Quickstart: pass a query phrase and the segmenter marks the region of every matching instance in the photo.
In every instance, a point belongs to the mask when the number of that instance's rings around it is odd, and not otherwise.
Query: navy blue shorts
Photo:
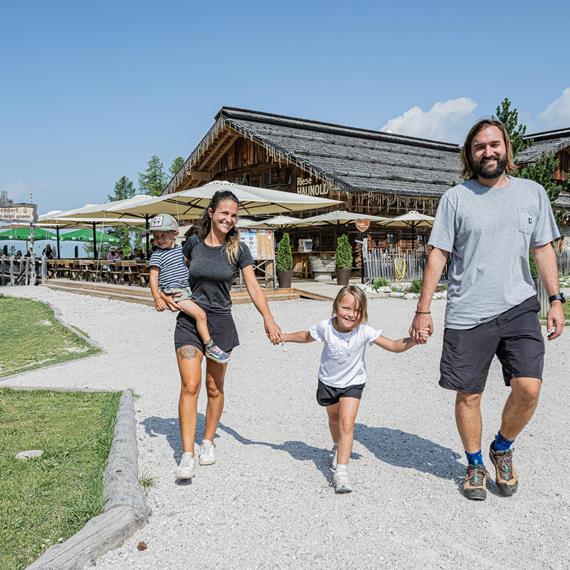
[[[445,329],[442,355],[440,365],[440,387],[463,392],[480,393],[484,390],[490,366],[494,356],[497,356],[501,364],[505,384],[509,387],[512,377],[527,377],[542,380],[545,346],[537,314],[540,309],[540,303],[536,297],[531,297],[519,305],[512,308],[490,321],[467,330]]]

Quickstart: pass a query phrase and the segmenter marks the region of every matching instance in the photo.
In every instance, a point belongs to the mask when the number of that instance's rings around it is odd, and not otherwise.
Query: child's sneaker
[[[337,461],[338,453],[337,446],[338,445],[334,444],[331,450],[330,455],[330,467],[332,471],[336,470],[337,466]]]
[[[202,442],[199,461],[200,465],[213,465],[216,461],[215,454],[214,450],[215,446],[213,442],[209,440],[204,439]]]
[[[194,471],[195,459],[193,454],[189,452],[184,452],[175,473],[176,480],[187,480],[191,479],[194,475]]]
[[[212,360],[217,362],[223,364],[227,363],[230,359],[230,355],[222,350],[216,345],[212,343],[206,346],[205,355]]]
[[[338,465],[333,478],[335,493],[342,494],[349,493],[353,491],[352,486],[349,479],[348,473],[346,469],[338,469]]]

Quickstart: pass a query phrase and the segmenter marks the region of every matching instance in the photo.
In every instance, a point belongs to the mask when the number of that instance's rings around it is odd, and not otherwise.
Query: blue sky
[[[0,27],[0,186],[15,200],[26,200],[30,188],[41,213],[105,201],[119,176],[126,175],[136,183],[150,156],[157,153],[167,167],[177,154],[186,158],[212,124],[218,108],[227,105],[459,142],[470,124],[479,116],[491,114],[502,98],[508,95],[532,131],[570,126],[570,77],[566,55],[570,6],[567,2],[517,2],[515,10],[510,3],[477,3],[408,1],[395,3],[318,1],[262,2],[150,2],[146,0],[96,3],[35,1],[4,3]]]

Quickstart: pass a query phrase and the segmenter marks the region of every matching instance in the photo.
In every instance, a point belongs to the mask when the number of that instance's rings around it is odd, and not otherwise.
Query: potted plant
[[[278,245],[276,255],[276,267],[278,280],[280,288],[290,288],[293,275],[293,261],[289,233],[284,233],[282,238]]]
[[[353,262],[353,258],[352,249],[346,234],[342,234],[338,239],[335,257],[337,282],[340,285],[348,285]]]

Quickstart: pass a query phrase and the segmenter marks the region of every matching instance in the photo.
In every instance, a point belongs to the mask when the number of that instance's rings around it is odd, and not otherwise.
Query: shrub
[[[422,281],[420,280],[415,280],[411,282],[411,284],[409,290],[412,293],[420,293],[421,291],[422,285]]]
[[[293,259],[292,254],[289,233],[284,233],[282,238],[278,245],[276,256],[276,267],[277,271],[291,271],[293,268]]]
[[[339,237],[337,241],[337,245],[335,257],[336,267],[340,269],[351,269],[353,261],[352,249],[349,242],[348,237],[345,233]]]
[[[372,288],[376,290],[377,290],[382,287],[385,287],[389,285],[389,282],[387,278],[383,277],[379,277],[379,278],[374,279],[372,283]]]

